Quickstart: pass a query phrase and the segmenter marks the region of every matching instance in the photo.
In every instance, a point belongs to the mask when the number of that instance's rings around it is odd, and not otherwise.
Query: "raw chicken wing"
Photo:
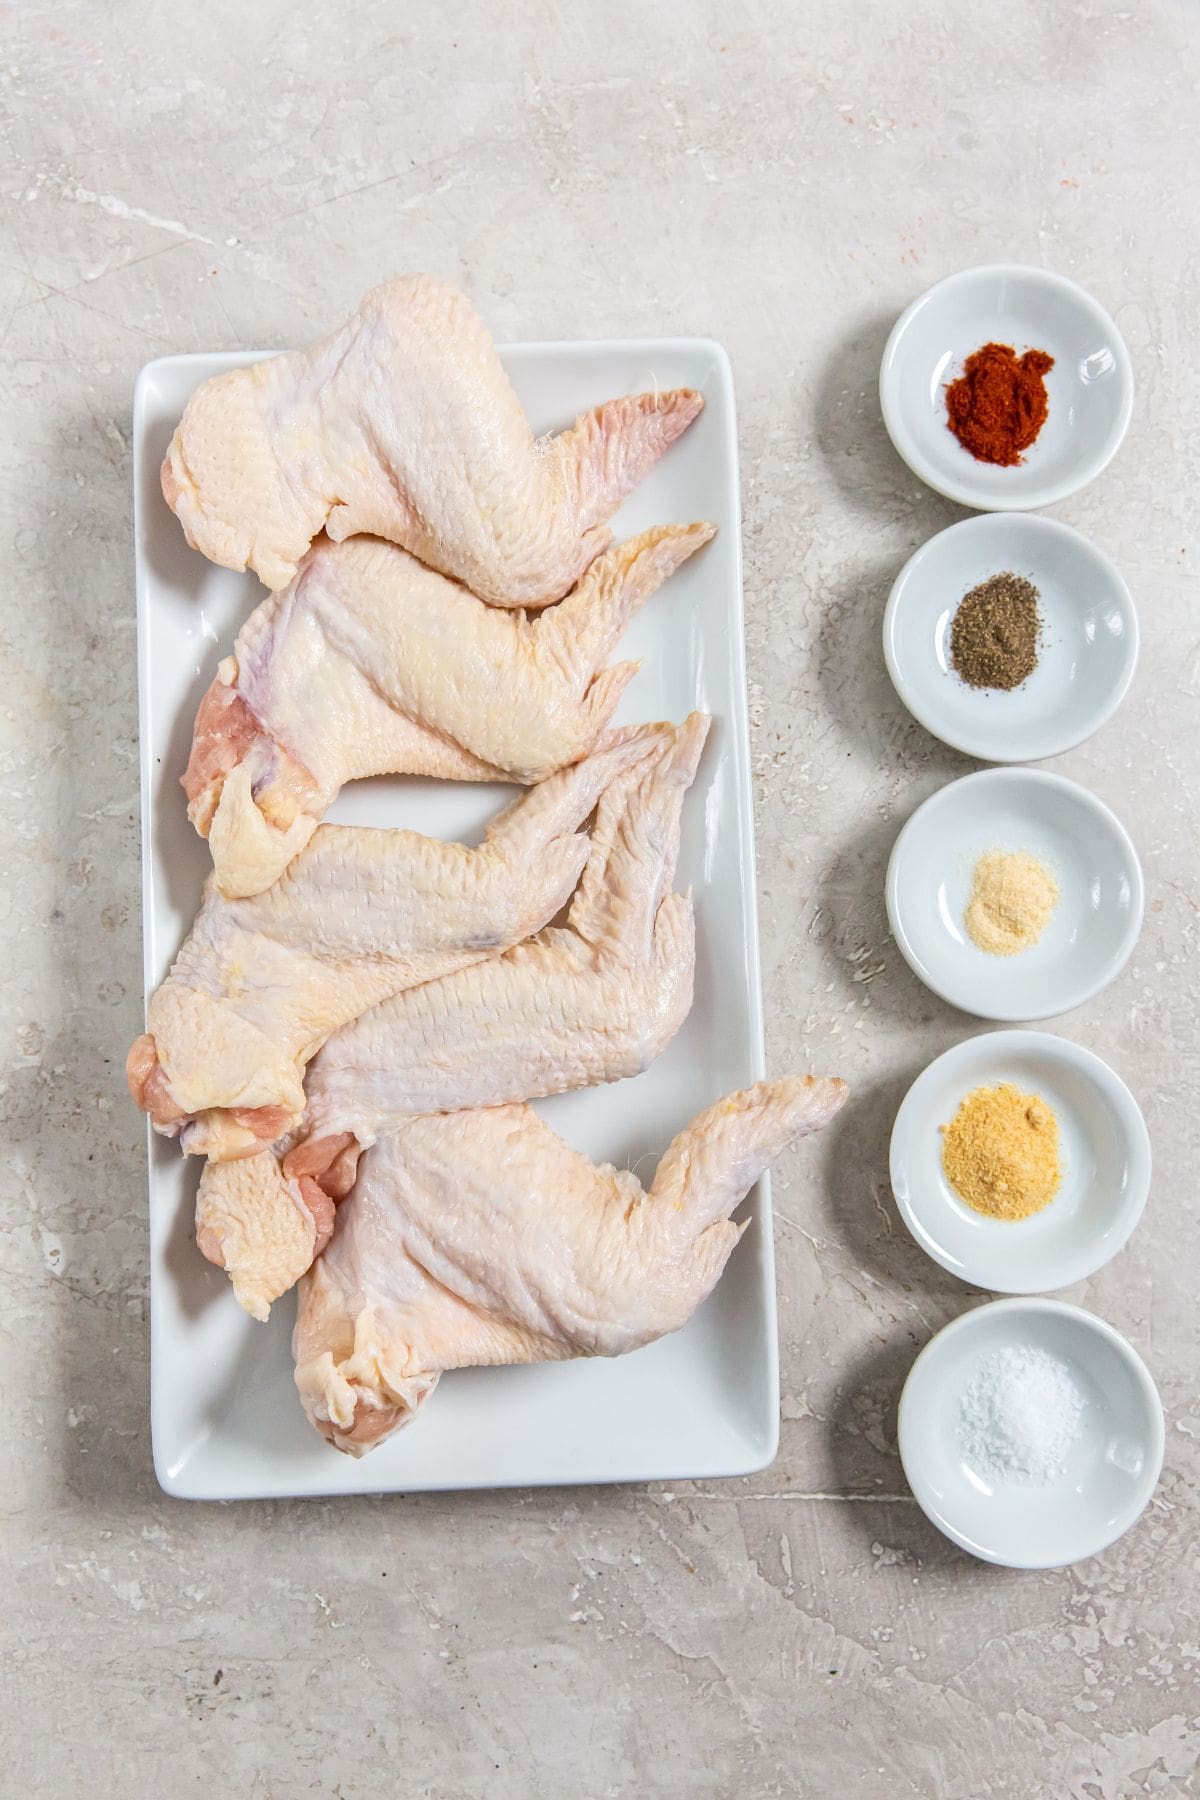
[[[264,601],[247,622],[200,706],[184,785],[193,823],[210,841],[218,887],[230,898],[256,893],[276,879],[311,835],[344,781],[371,774],[406,773],[454,779],[538,781],[594,748],[636,664],[600,668],[631,614],[712,534],[711,526],[656,527],[600,557],[566,600],[535,617],[493,609],[401,550],[376,538],[355,538],[339,546],[320,539],[287,592]]]
[[[304,1067],[331,1033],[391,995],[485,959],[539,930],[566,902],[575,888],[590,846],[581,829],[608,783],[674,738],[670,727],[648,725],[611,732],[604,748],[525,793],[490,824],[481,847],[472,849],[406,831],[323,825],[277,885],[250,899],[226,900],[210,879],[199,915],[166,981],[149,1001],[146,1034],[132,1047],[127,1066],[133,1096],[166,1135],[182,1134],[186,1151],[222,1159],[261,1149],[296,1123],[304,1107]]]
[[[162,466],[162,489],[193,547],[229,569],[253,568],[272,590],[290,583],[307,548],[323,527],[335,541],[365,532],[394,541],[496,605],[537,606],[562,596],[607,542],[606,521],[703,407],[701,395],[689,389],[624,397],[597,408],[558,437],[536,443],[485,327],[469,301],[449,284],[424,274],[392,280],[367,294],[349,323],[315,346],[210,378],[191,397]]]
[[[336,1448],[359,1456],[415,1416],[445,1369],[626,1353],[681,1327],[713,1288],[742,1229],[728,1218],[765,1167],[796,1139],[821,1127],[841,1106],[846,1091],[841,1081],[800,1077],[758,1084],[715,1104],[691,1123],[668,1147],[648,1193],[633,1173],[594,1163],[568,1146],[526,1105],[409,1118],[364,1157],[354,1189],[339,1208],[331,1242],[301,1283],[294,1347],[297,1389],[311,1422]]]
[[[676,867],[682,806],[707,736],[708,716],[695,713],[677,729],[667,728],[664,744],[609,785],[599,805],[588,860],[564,927],[551,927],[490,961],[384,1003],[330,1040],[311,1066],[306,1084],[305,1146],[288,1160],[294,1172],[351,1133],[363,1146],[411,1113],[495,1104],[578,1088],[641,1072],[672,1038],[691,1006],[694,947],[693,902],[669,891]]]

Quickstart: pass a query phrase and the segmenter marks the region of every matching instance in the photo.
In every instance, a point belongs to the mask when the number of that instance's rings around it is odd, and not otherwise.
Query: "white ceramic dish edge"
[[[950,274],[921,293],[903,311],[890,332],[881,361],[879,384],[881,412],[892,445],[911,472],[934,491],[955,502],[979,511],[1033,510],[1052,505],[1076,494],[1104,471],[1122,446],[1132,415],[1135,387],[1132,363],[1125,341],[1108,311],[1080,284],[1056,271],[1019,263],[998,263],[973,266]],[[1079,466],[1074,476],[1046,484],[1009,502],[995,495],[985,496],[971,483],[937,475],[917,456],[903,411],[895,404],[889,377],[896,347],[915,315],[953,286],[979,277],[1020,277],[1032,275],[1086,307],[1112,339],[1123,385],[1123,404],[1113,440]]]
[[[1082,1308],[1051,1298],[1012,1297],[986,1303],[963,1314],[936,1333],[919,1352],[910,1369],[899,1402],[897,1426],[898,1446],[904,1473],[916,1501],[932,1524],[967,1554],[996,1566],[1030,1570],[1071,1566],[1059,1561],[1001,1558],[965,1537],[944,1515],[924,1479],[919,1462],[912,1454],[909,1420],[914,1379],[925,1358],[947,1339],[970,1331],[978,1314],[1038,1310],[1074,1319],[1104,1336],[1130,1371],[1146,1402],[1152,1423],[1153,1453],[1143,1482],[1146,1492],[1139,1505],[1129,1508],[1115,1528],[1099,1541],[1090,1544],[1071,1561],[1080,1561],[1103,1552],[1128,1531],[1143,1514],[1160,1476],[1165,1450],[1165,1416],[1156,1383],[1140,1354],[1113,1325]]]
[[[1014,1024],[1053,1018],[1086,1004],[1120,975],[1135,950],[1144,918],[1145,884],[1140,859],[1128,832],[1105,802],[1089,790],[1054,772],[1017,765],[997,765],[962,776],[938,789],[916,808],[898,833],[889,859],[885,881],[885,903],[891,934],[912,972],[938,997],[970,1016]],[[897,872],[905,836],[926,808],[937,802],[947,787],[988,782],[1005,776],[1015,772],[1030,780],[1051,784],[1082,797],[1105,818],[1127,853],[1134,891],[1128,929],[1119,954],[1106,963],[1091,983],[1074,996],[1069,1007],[1059,1006],[1042,1011],[970,1007],[931,978],[914,953],[899,910]]]
[[[962,1282],[992,1293],[1030,1296],[1064,1289],[1095,1274],[1124,1249],[1144,1213],[1151,1183],[1152,1149],[1143,1113],[1124,1080],[1093,1051],[1057,1034],[1034,1031],[1006,1030],[980,1033],[957,1044],[927,1065],[910,1086],[897,1112],[890,1143],[889,1170],[896,1206],[910,1235],[933,1260]],[[1120,1205],[1120,1223],[1095,1254],[1083,1236],[1075,1261],[1063,1260],[1053,1278],[1019,1286],[987,1279],[984,1271],[967,1269],[949,1258],[925,1228],[921,1205],[913,1200],[908,1170],[898,1179],[898,1167],[905,1136],[916,1127],[934,1131],[939,1121],[923,1119],[927,1096],[950,1069],[984,1060],[1002,1064],[1012,1056],[1039,1053],[1082,1072],[1108,1106],[1128,1146],[1133,1162],[1131,1197]],[[975,1068],[969,1078],[971,1082],[988,1078]],[[1020,1230],[1020,1226],[1005,1225],[1002,1230]]]
[[[956,522],[923,543],[906,561],[893,582],[886,605],[882,630],[883,652],[889,676],[899,698],[918,723],[939,740],[967,757],[999,765],[1037,762],[1060,756],[1089,740],[1111,720],[1125,698],[1135,676],[1140,652],[1140,624],[1130,590],[1115,563],[1102,549],[1071,526],[1040,514],[1005,511],[980,514]],[[898,665],[894,646],[896,614],[904,593],[924,557],[938,541],[952,534],[969,534],[991,527],[998,520],[1027,521],[1039,529],[1079,543],[1104,568],[1115,589],[1123,595],[1130,648],[1122,677],[1110,692],[1104,704],[1096,709],[1086,728],[1028,747],[1021,756],[993,756],[978,740],[968,741],[920,699]]]

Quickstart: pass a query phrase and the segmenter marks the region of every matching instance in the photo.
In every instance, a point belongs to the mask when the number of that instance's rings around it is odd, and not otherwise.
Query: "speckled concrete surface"
[[[30,3],[4,25],[3,367],[5,958],[4,1181],[3,1774],[11,1794],[472,1797],[826,1795],[1097,1800],[1197,1791],[1198,1720],[1196,1043],[1198,618],[1196,180],[1200,19],[1187,4],[768,4],[444,6]],[[764,1477],[717,1486],[213,1508],[166,1502],[149,1466],[143,1141],[119,1072],[141,1018],[128,408],[136,368],[166,350],[307,341],[385,272],[423,266],[461,280],[502,338],[701,331],[729,345],[740,402],[770,1061],[837,1070],[857,1089],[843,1126],[777,1180],[785,1427],[779,1462]],[[1133,966],[1109,994],[1057,1026],[1113,1059],[1143,1101],[1156,1143],[1156,1187],[1143,1229],[1119,1261],[1071,1295],[1127,1331],[1155,1369],[1169,1412],[1166,1472],[1141,1526],[1107,1554],[1070,1571],[1023,1576],[976,1566],[940,1539],[907,1498],[894,1447],[894,1399],[915,1349],[937,1325],[976,1301],[907,1242],[889,1204],[884,1148],[896,1100],[922,1063],[974,1027],[917,987],[888,940],[879,892],[894,829],[917,800],[969,766],[910,722],[888,689],[877,646],[882,599],[903,556],[956,515],[899,465],[881,432],[873,381],[887,324],[921,287],[955,267],[1000,256],[1051,264],[1081,279],[1116,313],[1141,384],[1133,432],[1117,464],[1060,513],[1118,557],[1142,606],[1146,652],[1134,693],[1109,729],[1059,765],[1110,800],[1136,830],[1149,878],[1148,925]]]

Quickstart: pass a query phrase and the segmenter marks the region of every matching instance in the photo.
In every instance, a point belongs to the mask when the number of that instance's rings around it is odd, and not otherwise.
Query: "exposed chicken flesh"
[[[559,436],[536,443],[483,323],[465,296],[436,277],[416,275],[390,281],[367,294],[349,323],[313,347],[212,377],[192,395],[162,466],[162,489],[192,545],[226,568],[255,570],[273,590],[290,583],[307,548],[323,527],[335,541],[365,532],[394,541],[496,605],[541,605],[562,596],[607,542],[605,522],[703,407],[701,395],[686,389],[624,397],[597,408]]]
[[[303,1074],[307,1063],[332,1032],[391,995],[484,959],[526,938],[552,919],[573,893],[590,846],[582,827],[609,782],[673,738],[669,727],[649,725],[612,732],[601,750],[526,792],[492,822],[479,849],[440,841],[409,831],[323,825],[277,885],[251,899],[226,900],[210,880],[200,912],[170,974],[148,1003],[147,1032],[130,1051],[127,1069],[134,1098],[167,1136],[183,1133],[186,1150],[222,1159],[257,1150],[295,1124],[304,1108]]]
[[[586,865],[565,926],[551,927],[502,955],[390,999],[332,1037],[310,1066],[305,1086],[308,1100],[300,1141],[236,1163],[208,1163],[197,1196],[197,1240],[205,1254],[228,1269],[239,1302],[258,1318],[300,1277],[329,1236],[334,1204],[352,1185],[359,1150],[415,1112],[499,1105],[640,1073],[671,1039],[691,1007],[694,934],[691,899],[669,893],[677,859],[682,805],[702,751],[709,720],[698,713],[677,728],[662,728],[660,744],[609,784],[600,801]]]
[[[276,879],[311,835],[344,781],[384,772],[534,782],[588,753],[598,741],[636,664],[601,668],[630,616],[713,532],[699,524],[652,529],[601,556],[564,601],[533,618],[487,606],[463,588],[377,537],[314,545],[290,589],[263,602],[251,616],[201,704],[184,782],[192,822],[210,842],[218,886],[230,898],[255,894]]]
[[[633,1173],[594,1163],[569,1147],[526,1105],[409,1118],[364,1157],[354,1189],[338,1210],[332,1241],[301,1283],[294,1343],[297,1388],[309,1419],[336,1448],[359,1456],[411,1419],[428,1398],[441,1372],[455,1368],[627,1353],[681,1327],[714,1286],[741,1231],[728,1217],[767,1165],[797,1138],[822,1126],[843,1103],[842,1081],[797,1077],[758,1084],[703,1111],[667,1148],[648,1193]]]

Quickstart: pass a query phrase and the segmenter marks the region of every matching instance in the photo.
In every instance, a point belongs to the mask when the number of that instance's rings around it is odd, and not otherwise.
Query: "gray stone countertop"
[[[770,1795],[1105,1800],[1197,1792],[1200,1632],[1197,1574],[1197,942],[1198,454],[1200,18],[1187,4],[838,4],[395,5],[29,2],[4,26],[2,218],[4,783],[3,1368],[7,1449],[1,1487],[3,1791],[24,1795],[573,1797]],[[777,1170],[784,1436],[776,1465],[761,1477],[712,1485],[217,1507],[168,1502],[149,1463],[144,1133],[123,1092],[122,1056],[142,1024],[129,394],[139,365],[170,350],[308,342],[383,274],[425,267],[459,281],[502,339],[703,332],[728,345],[739,402],[769,1064],[840,1072],[856,1089],[846,1122]],[[1146,927],[1131,968],[1100,1000],[1053,1025],[1112,1060],[1143,1102],[1157,1155],[1152,1204],[1125,1254],[1069,1295],[1127,1332],[1158,1376],[1169,1417],[1162,1487],[1140,1525],[1106,1554],[1063,1572],[1018,1575],[973,1563],[937,1535],[908,1497],[895,1449],[896,1394],[915,1351],[939,1325],[981,1299],[927,1262],[898,1225],[886,1178],[886,1141],[898,1097],[923,1063],[976,1027],[918,986],[888,938],[881,896],[886,852],[916,802],[970,766],[912,722],[890,691],[877,644],[884,596],[905,555],[960,513],[910,476],[883,434],[874,385],[883,339],[901,306],[952,269],[1005,257],[1061,268],[1108,305],[1128,340],[1139,380],[1135,420],[1119,460],[1057,512],[1116,556],[1140,604],[1145,649],[1134,691],[1110,726],[1057,766],[1109,800],[1135,831],[1149,880]]]

